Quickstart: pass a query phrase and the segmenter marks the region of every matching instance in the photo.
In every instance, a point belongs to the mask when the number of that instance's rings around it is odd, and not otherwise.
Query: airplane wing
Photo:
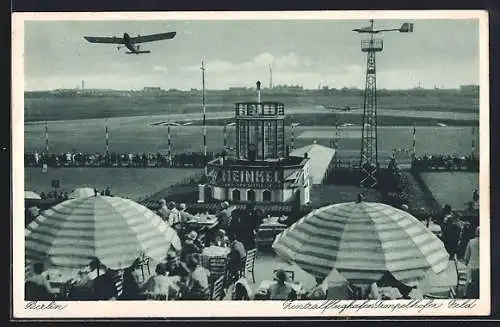
[[[123,38],[121,37],[100,37],[84,36],[84,39],[91,43],[104,43],[119,44],[123,44],[124,42]]]
[[[133,44],[140,43],[151,42],[155,41],[172,39],[176,36],[176,32],[169,32],[167,33],[154,34],[150,35],[133,37],[130,38],[131,43],[135,43]]]

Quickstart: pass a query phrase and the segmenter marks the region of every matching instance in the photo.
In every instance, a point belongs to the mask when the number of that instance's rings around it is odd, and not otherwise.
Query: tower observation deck
[[[285,112],[283,103],[273,102],[243,102],[235,104],[236,136],[236,156],[240,159],[252,161],[259,160],[279,159],[285,157]]]

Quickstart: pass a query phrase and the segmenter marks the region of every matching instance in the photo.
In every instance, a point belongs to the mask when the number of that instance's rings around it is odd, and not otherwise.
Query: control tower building
[[[285,109],[283,103],[275,102],[260,102],[260,82],[257,82],[257,102],[240,102],[235,104],[236,150],[234,155],[225,155],[215,159],[208,163],[208,182],[206,186],[210,189],[209,193],[213,200],[228,201],[234,203],[259,202],[274,203],[287,203],[295,201],[296,204],[304,205],[309,203],[310,182],[309,159],[307,153],[300,157],[290,155],[285,140]]]

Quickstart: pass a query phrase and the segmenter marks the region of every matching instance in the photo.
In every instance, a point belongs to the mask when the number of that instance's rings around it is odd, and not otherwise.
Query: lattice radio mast
[[[378,158],[378,146],[377,127],[378,123],[377,114],[376,63],[376,53],[383,51],[383,40],[373,38],[374,34],[386,31],[413,32],[413,23],[404,23],[399,29],[390,29],[374,30],[373,26],[374,22],[372,18],[368,27],[352,30],[361,33],[369,33],[369,40],[361,40],[361,51],[367,53],[366,80],[365,85],[362,124],[361,153],[360,154],[361,186],[374,188],[377,184]]]

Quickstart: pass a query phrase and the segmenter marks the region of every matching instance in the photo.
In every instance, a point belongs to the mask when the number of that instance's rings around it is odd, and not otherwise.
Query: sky
[[[206,89],[226,89],[230,87],[253,87],[258,79],[267,87],[270,81],[269,67],[271,66],[273,85],[301,85],[309,90],[323,86],[333,88],[352,87],[363,88],[365,83],[366,53],[361,52],[360,43],[367,35],[355,33],[351,29],[367,26],[369,20],[281,20],[247,21],[195,20],[187,21],[169,20],[162,21],[25,21],[25,87],[28,91],[80,87],[83,79],[86,88],[102,88],[127,90],[154,87],[182,89],[201,88],[201,60],[206,64]],[[479,20],[450,19],[430,20],[410,20],[375,20],[375,28],[398,28],[405,21],[414,22],[414,33],[391,32],[375,35],[383,39],[385,49],[377,55],[377,88],[406,89],[420,86],[426,88],[455,88],[465,84],[479,84]],[[142,48],[152,53],[143,55],[126,55],[124,49],[118,50],[113,44],[90,44],[82,36],[122,36],[125,31],[132,36],[159,33],[176,30],[177,34],[174,39],[142,44]]]

